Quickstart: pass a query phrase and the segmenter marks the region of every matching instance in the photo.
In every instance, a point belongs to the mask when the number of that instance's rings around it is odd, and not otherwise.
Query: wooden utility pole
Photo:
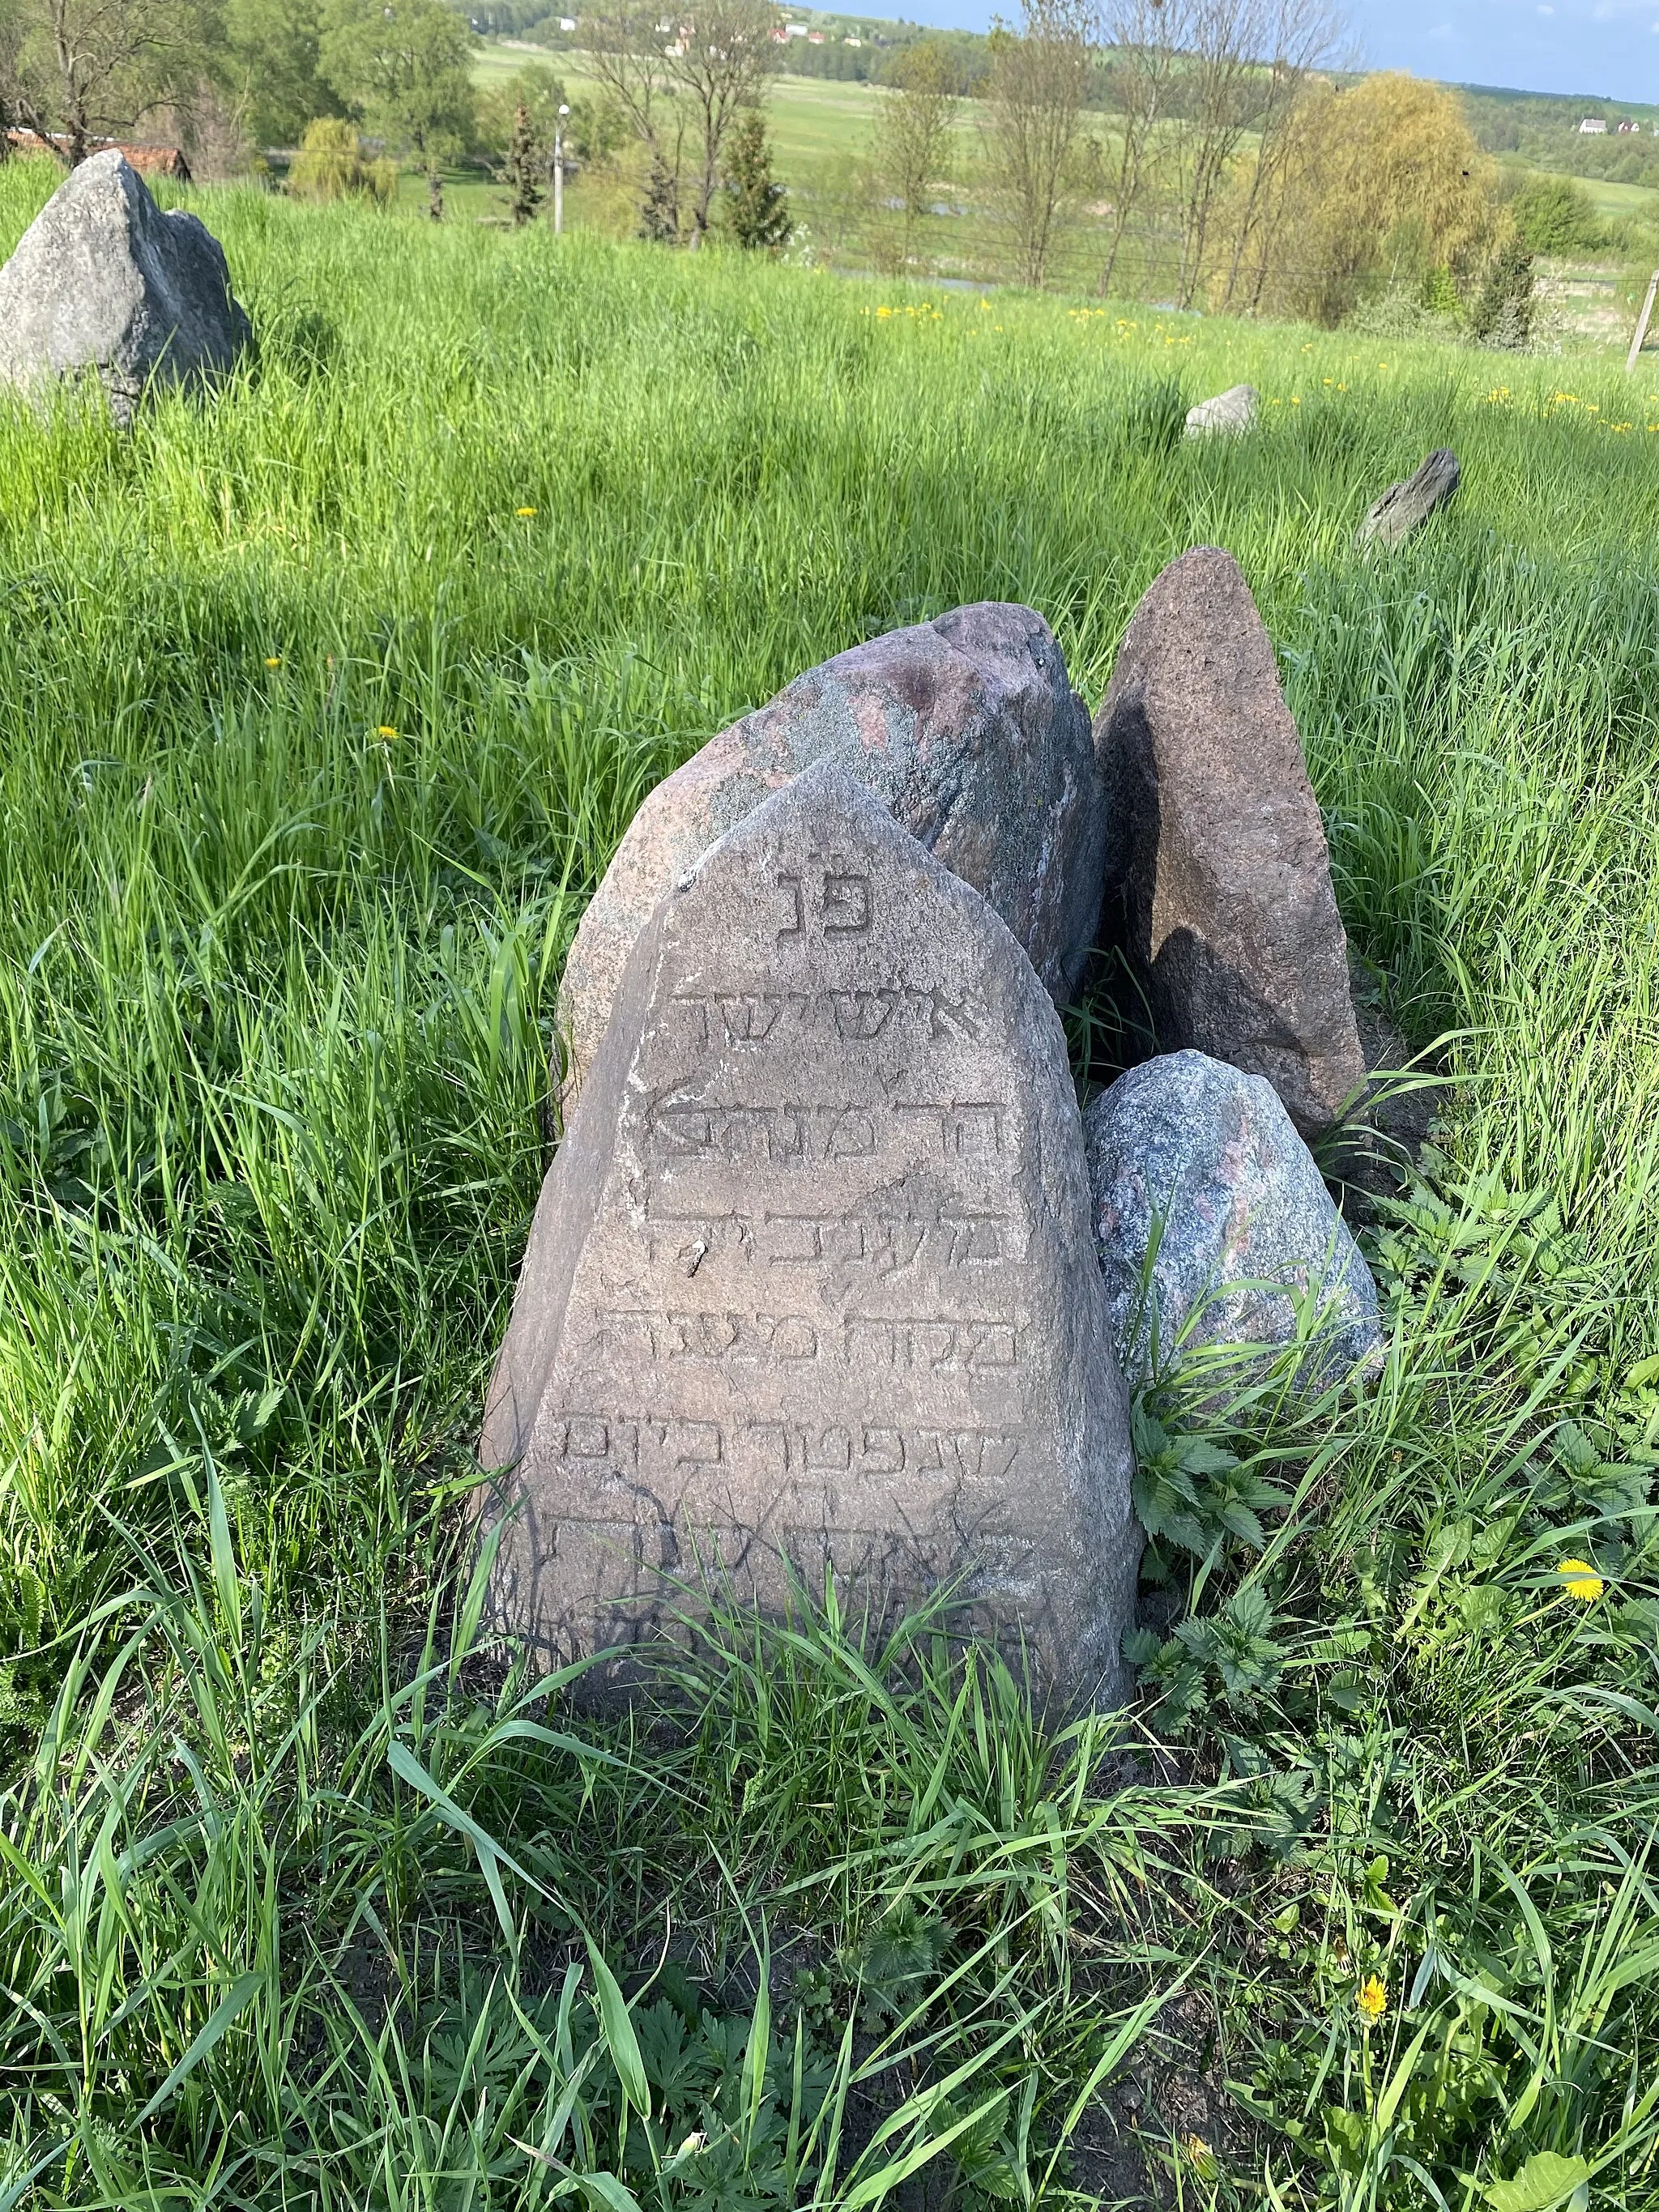
[[[563,217],[563,194],[564,177],[563,137],[565,120],[569,112],[568,106],[562,104],[559,106],[555,134],[553,163],[553,228],[556,235],[562,234]],[[1656,282],[1659,283],[1659,275],[1656,275]]]
[[[1644,302],[1626,360],[1626,374],[1632,372],[1645,338],[1656,295],[1659,291],[1659,270],[1656,270],[1650,280]]]

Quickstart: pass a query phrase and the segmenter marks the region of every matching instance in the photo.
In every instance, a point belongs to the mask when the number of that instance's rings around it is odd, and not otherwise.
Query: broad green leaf
[[[1511,2179],[1493,2182],[1485,2191],[1486,2201],[1494,2212],[1549,2212],[1589,2180],[1589,2166],[1580,2157],[1565,2157],[1549,2150],[1534,2153]]]

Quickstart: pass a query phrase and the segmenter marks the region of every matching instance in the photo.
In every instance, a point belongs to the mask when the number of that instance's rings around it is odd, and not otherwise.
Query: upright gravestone
[[[1006,924],[835,763],[811,767],[719,841],[661,901],[630,956],[611,1022],[543,1192],[488,1405],[481,1459],[511,1468],[494,1501],[508,1513],[492,1582],[494,1617],[557,1660],[654,1635],[701,1579],[775,1613],[787,1602],[792,1571],[819,1593],[828,1562],[853,1604],[888,1609],[957,1579],[981,1632],[1024,1639],[1044,1682],[1069,1703],[1115,1698],[1136,1577],[1127,1409],[1091,1237],[1081,1132],[1061,1030],[1051,1003]]]
[[[1146,591],[1128,627],[1094,727],[1109,811],[1108,930],[1116,929],[1165,1051],[1190,1047],[1272,1083],[1304,1138],[1330,1127],[1364,1084],[1365,1070],[1349,987],[1347,944],[1334,892],[1326,836],[1295,723],[1280,686],[1273,648],[1242,572],[1229,552],[1200,546],[1170,563]]]

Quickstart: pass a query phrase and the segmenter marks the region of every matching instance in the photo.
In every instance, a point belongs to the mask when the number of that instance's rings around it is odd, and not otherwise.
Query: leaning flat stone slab
[[[754,811],[664,897],[630,956],[614,1016],[542,1194],[490,1393],[479,1452],[486,1467],[510,1468],[491,1510],[508,1513],[491,1588],[494,1619],[554,1662],[658,1635],[702,1577],[775,1614],[789,1601],[792,1572],[817,1596],[832,1563],[846,1604],[881,1614],[960,1577],[970,1620],[988,1634],[1026,1639],[1042,1680],[1069,1704],[1120,1695],[1119,1640],[1131,1617],[1139,1542],[1130,1510],[1127,1408],[1091,1239],[1081,1133],[1059,1018],[1006,926],[838,766],[823,762]]]
[[[978,890],[1013,931],[1051,994],[1063,1000],[1078,981],[1093,943],[1100,902],[1102,814],[1085,707],[1071,689],[1060,647],[1041,617],[1023,606],[985,602],[872,640],[802,675],[767,706],[727,728],[647,797],[577,930],[561,985],[557,1020],[566,1054],[561,1099],[569,1112],[602,1038],[629,951],[661,896],[714,842],[814,759],[835,757],[952,872]]]
[[[36,391],[82,374],[98,377],[117,420],[126,422],[149,386],[184,385],[225,374],[252,337],[248,319],[232,295],[223,250],[195,215],[159,210],[142,178],[113,148],[92,156],[76,168],[32,223],[0,273],[0,381]]]
[[[1230,553],[1199,547],[1169,565],[1146,592],[1127,631],[1095,727],[1110,826],[1108,902],[1165,1049],[1192,1047],[1271,1082],[1304,1136],[1329,1126],[1364,1080],[1364,1068],[1349,989],[1346,941],[1333,891],[1326,839],[1295,724],[1279,684],[1273,650],[1243,574]]]
[[[1400,544],[1451,497],[1459,484],[1461,471],[1457,457],[1450,449],[1437,449],[1430,453],[1412,477],[1391,486],[1369,509],[1358,531],[1356,542],[1362,544],[1373,540],[1391,547]]]
[[[1255,387],[1243,383],[1189,408],[1184,422],[1188,437],[1243,433],[1254,426],[1259,413],[1259,396]]]
[[[1271,1354],[1298,1341],[1298,1302],[1314,1301],[1320,1321],[1304,1355],[1304,1376],[1322,1382],[1380,1363],[1383,1350],[1374,1282],[1312,1159],[1268,1084],[1188,1049],[1133,1067],[1091,1103],[1084,1119],[1097,1241],[1121,1360],[1134,1384],[1200,1346],[1259,1346]]]

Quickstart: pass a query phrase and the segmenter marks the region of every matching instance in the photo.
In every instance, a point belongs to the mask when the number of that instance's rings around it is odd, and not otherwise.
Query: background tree
[[[1023,0],[1021,28],[1018,34],[1000,27],[992,33],[986,134],[988,166],[994,192],[1012,234],[1019,281],[1040,286],[1047,272],[1066,194],[1074,177],[1080,112],[1089,85],[1096,25],[1089,0]]]
[[[902,228],[902,263],[908,264],[917,228],[927,215],[931,186],[950,174],[953,129],[958,107],[957,68],[950,49],[943,40],[928,37],[902,48],[891,64],[885,81],[890,88],[881,98],[876,113],[874,153],[877,172],[899,204]]]
[[[471,140],[476,125],[476,99],[468,63],[477,38],[465,20],[441,0],[333,0],[320,46],[320,68],[337,90],[357,109],[370,131],[416,154],[434,186],[438,183],[441,163]]]
[[[1260,58],[1271,48],[1266,0],[1189,0],[1188,13],[1188,53],[1181,74],[1182,204],[1182,250],[1176,290],[1180,306],[1190,307],[1203,278],[1214,214],[1253,118],[1263,75]]]
[[[337,100],[321,71],[319,52],[323,26],[322,0],[224,0],[222,71],[227,91],[236,104],[248,134],[257,146],[296,144],[310,120],[326,115]]]
[[[679,235],[678,179],[676,168],[672,167],[660,149],[653,151],[640,213],[638,236],[650,243],[677,245]]]
[[[1395,73],[1380,73],[1343,92],[1315,82],[1298,106],[1287,185],[1266,246],[1267,269],[1260,295],[1265,310],[1335,325],[1364,297],[1394,285],[1419,286],[1431,270],[1444,267],[1459,284],[1468,283],[1486,258],[1498,228],[1493,163],[1475,144],[1456,94],[1446,88]]]
[[[27,127],[61,134],[71,165],[87,157],[99,138],[129,135],[163,109],[187,109],[195,88],[207,71],[213,28],[204,0],[23,0],[15,10],[11,98],[14,112]]]
[[[747,108],[742,112],[730,131],[725,175],[730,229],[739,247],[776,252],[787,244],[793,228],[785,186],[773,178],[764,118],[759,108]]]
[[[690,12],[678,15],[678,34],[665,58],[669,82],[689,112],[698,161],[692,185],[690,246],[696,247],[708,231],[712,203],[720,181],[726,136],[740,113],[758,107],[778,52],[771,35],[776,15],[771,0],[696,0]]]
[[[1188,0],[1109,0],[1104,28],[1112,50],[1106,73],[1109,89],[1119,115],[1117,139],[1106,156],[1104,180],[1111,198],[1106,223],[1108,243],[1097,287],[1102,295],[1109,291],[1119,274],[1121,258],[1132,226],[1143,215],[1160,166],[1160,131],[1166,122],[1172,86],[1188,35]]]
[[[508,187],[510,219],[516,228],[532,220],[544,195],[542,179],[545,156],[523,99],[517,102],[504,161],[497,174]]]
[[[349,197],[363,197],[386,204],[395,197],[398,181],[397,163],[385,157],[370,161],[365,155],[356,124],[342,118],[318,118],[307,126],[287,180],[289,191],[300,198],[325,203]]]
[[[1266,258],[1258,246],[1277,227],[1285,196],[1299,167],[1298,128],[1304,100],[1317,73],[1331,64],[1345,33],[1343,18],[1328,0],[1269,0],[1261,17],[1271,61],[1255,73],[1250,125],[1255,141],[1255,151],[1235,181],[1224,270],[1211,285],[1215,303],[1224,310],[1258,307],[1266,279]]]
[[[1469,331],[1476,342],[1504,349],[1525,350],[1530,343],[1534,308],[1534,284],[1532,254],[1522,240],[1512,234],[1503,240],[1489,268],[1469,316]]]

